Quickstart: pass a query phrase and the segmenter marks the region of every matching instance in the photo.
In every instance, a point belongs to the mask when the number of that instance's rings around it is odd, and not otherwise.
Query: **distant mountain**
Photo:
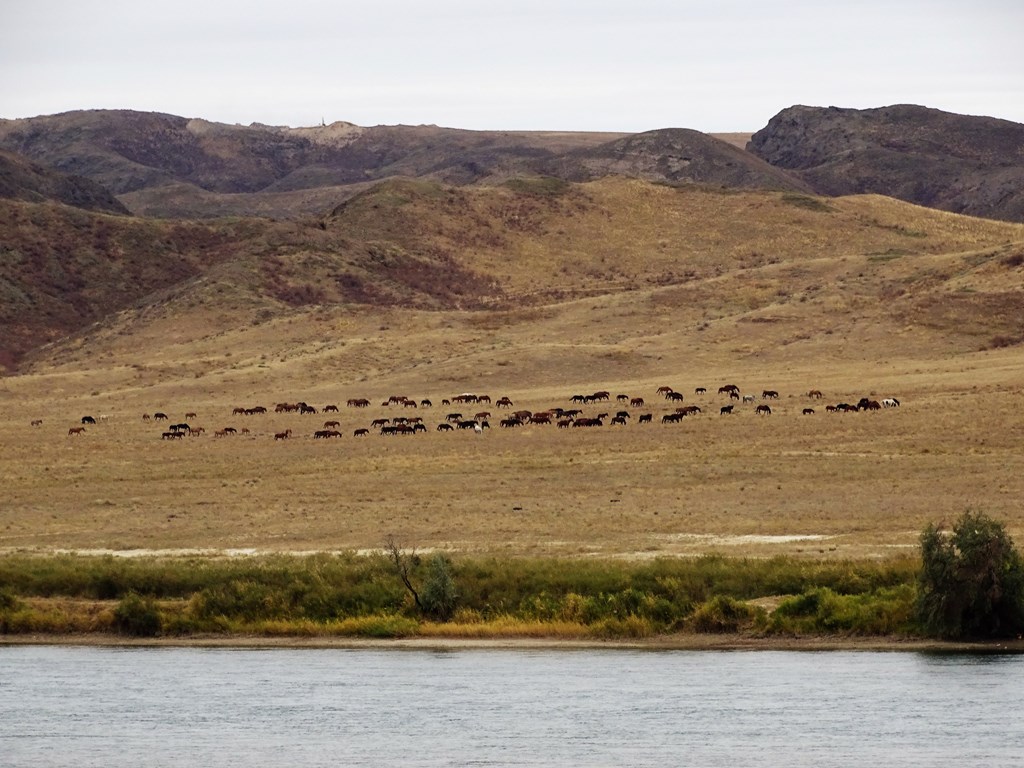
[[[377,181],[395,177],[424,178],[455,185],[499,182],[518,176],[552,175],[569,180],[586,180],[615,174],[667,183],[699,182],[721,187],[748,187],[808,191],[806,184],[726,142],[695,131],[671,128],[637,135],[584,132],[469,131],[433,126],[390,126],[362,127],[342,122],[308,128],[228,125],[158,113],[94,110],[0,122],[0,148],[19,153],[61,171],[86,176],[108,188],[138,214],[166,217],[208,217],[226,215],[292,216],[326,211]]]
[[[88,210],[126,215],[129,210],[101,185],[85,177],[65,174],[43,166],[17,154],[0,151],[0,198],[34,202],[53,201]]]
[[[782,111],[752,137],[747,149],[770,164],[794,173],[820,194],[833,196],[860,193],[877,193],[934,208],[976,216],[1013,221],[1024,221],[1024,125],[994,118],[959,115],[915,105],[898,105],[867,110],[794,106]]]

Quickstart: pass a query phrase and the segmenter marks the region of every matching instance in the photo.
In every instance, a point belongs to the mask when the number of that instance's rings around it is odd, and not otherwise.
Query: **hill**
[[[107,190],[99,184],[84,177],[67,175],[42,166],[13,153],[0,151],[0,198],[35,202],[54,201],[88,210],[118,214],[127,214],[128,210]]]
[[[194,223],[102,216],[63,207],[7,202],[0,207],[12,257],[1,264],[8,295],[2,320],[5,359],[12,364],[28,352],[36,364],[83,360],[62,344],[33,351],[43,341],[75,334],[73,346],[125,356],[130,365],[138,354],[140,332],[155,342],[159,326],[171,337],[193,339],[267,325],[281,318],[350,311],[380,317],[399,311],[438,312],[470,313],[467,321],[501,325],[506,317],[552,318],[551,336],[573,339],[583,331],[556,327],[590,299],[607,308],[624,302],[637,317],[638,330],[617,330],[628,339],[669,321],[695,350],[711,339],[736,343],[757,327],[782,334],[774,343],[827,342],[799,328],[833,329],[836,344],[870,317],[873,337],[912,329],[917,343],[956,351],[1019,341],[1021,226],[950,215],[872,196],[826,199],[791,192],[729,191],[697,185],[670,187],[616,178],[582,184],[540,178],[511,180],[497,187],[455,187],[427,181],[385,181],[341,204],[325,217],[279,222],[250,218]],[[566,361],[586,352],[571,347],[560,350]],[[274,348],[279,342],[259,332],[260,346]]]
[[[697,181],[714,185],[806,190],[805,185],[728,143],[698,132],[672,129],[635,136],[588,132],[469,131],[431,126],[388,126],[362,127],[343,122],[307,128],[227,125],[157,113],[96,110],[0,122],[0,147],[69,173],[84,175],[112,190],[135,214],[164,217],[206,218],[227,215],[293,216],[323,213],[378,180],[397,177],[424,178],[455,185],[496,182],[522,175],[556,175],[568,180],[588,180],[616,174],[670,183]]]
[[[865,110],[795,106],[782,111],[752,137],[747,149],[772,165],[791,172],[812,187],[816,193],[828,196],[873,193],[958,213],[1012,221],[1024,221],[1024,125],[987,117],[965,116],[914,105],[899,105]]]

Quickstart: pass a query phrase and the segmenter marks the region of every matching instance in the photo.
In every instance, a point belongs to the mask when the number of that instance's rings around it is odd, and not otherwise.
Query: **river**
[[[0,765],[5,767],[218,766],[697,766],[955,766],[993,768],[1024,765],[1024,655],[941,655],[904,652],[869,652],[546,650],[413,650],[129,648],[0,645]]]

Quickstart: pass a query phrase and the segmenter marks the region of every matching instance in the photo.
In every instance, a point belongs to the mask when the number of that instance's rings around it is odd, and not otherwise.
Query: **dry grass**
[[[1024,347],[1017,343],[1024,271],[1012,258],[1024,240],[1024,227],[943,214],[872,196],[807,202],[772,193],[718,193],[606,180],[540,200],[501,190],[452,192],[454,215],[430,218],[429,196],[403,198],[394,247],[437,247],[500,283],[505,296],[486,311],[344,304],[277,309],[254,322],[243,279],[223,276],[224,293],[129,312],[41,354],[30,374],[0,380],[0,469],[6,498],[0,508],[0,548],[337,550],[378,548],[391,533],[405,546],[503,554],[652,557],[713,551],[758,556],[793,552],[813,557],[885,557],[914,547],[925,523],[953,519],[972,506],[1004,521],[1019,541],[1024,535]],[[482,435],[433,431],[449,410],[475,413],[479,407],[445,408],[440,401],[466,390],[511,397],[519,409],[571,408],[570,395],[603,389],[645,398],[656,423],[592,429],[518,428],[494,429]],[[353,439],[352,431],[400,411],[380,404],[392,393],[433,401],[426,435]],[[779,390],[771,417],[756,417],[749,403],[731,417],[718,416],[723,383],[737,383],[745,393]],[[340,406],[340,415],[232,416],[232,407],[301,400]],[[206,428],[203,436],[168,442],[141,415],[158,411]],[[672,407],[655,393],[660,385],[672,386],[705,410],[675,426],[657,423]],[[873,413],[825,414],[824,405],[863,397],[898,397],[904,406]],[[333,417],[341,421],[343,439],[313,440],[312,433]],[[76,438],[66,434],[85,414],[110,417]],[[214,439],[214,429],[249,427],[250,435]],[[373,224],[356,211],[341,217],[354,227]],[[367,410],[345,408],[353,396],[372,400]],[[812,387],[826,393],[821,403],[805,396]],[[273,434],[291,428],[294,438],[276,442]],[[615,401],[586,412],[621,410]]]

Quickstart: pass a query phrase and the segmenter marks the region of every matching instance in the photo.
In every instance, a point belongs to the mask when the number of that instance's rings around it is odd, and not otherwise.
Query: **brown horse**
[[[275,433],[275,440],[284,440],[290,438],[291,434],[291,429],[287,429],[282,432]]]
[[[68,436],[77,435],[81,435],[79,434],[85,433],[86,429],[85,427],[73,427],[68,430]]]

